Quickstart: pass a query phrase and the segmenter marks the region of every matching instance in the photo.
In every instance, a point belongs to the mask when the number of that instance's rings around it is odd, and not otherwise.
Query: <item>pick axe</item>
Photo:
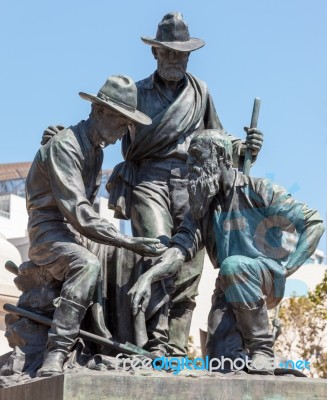
[[[78,335],[83,339],[85,339],[101,345],[105,347],[110,349],[114,349],[131,355],[135,355],[135,354],[148,357],[148,358],[155,359],[156,357],[155,355],[139,347],[128,342],[124,344],[118,342],[112,339],[104,338],[86,331],[80,330]],[[11,304],[7,303],[3,305],[3,309],[8,312],[15,314],[19,316],[24,317],[39,323],[47,326],[51,326],[52,320],[44,316]]]
[[[261,101],[260,98],[255,97],[254,101],[252,115],[251,121],[250,128],[256,128],[257,126],[258,119]],[[245,175],[249,175],[252,161],[252,150],[251,148],[247,148],[245,154],[243,169],[243,174]]]

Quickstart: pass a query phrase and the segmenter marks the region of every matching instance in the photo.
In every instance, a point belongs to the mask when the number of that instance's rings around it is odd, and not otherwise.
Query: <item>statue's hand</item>
[[[140,237],[136,237],[124,236],[121,246],[125,248],[134,252],[142,256],[146,256],[153,257],[158,256],[164,253],[167,249],[167,247],[161,243],[159,239],[148,238]]]
[[[45,145],[51,138],[65,128],[63,125],[50,125],[52,126],[48,126],[48,128],[44,131],[42,136],[41,145]]]
[[[141,308],[143,312],[147,309],[151,295],[151,284],[157,281],[174,275],[182,266],[186,256],[185,250],[177,245],[168,249],[163,256],[159,258],[153,266],[145,273],[141,275],[136,283],[129,292],[132,297],[133,316],[135,316],[140,308]]]
[[[149,304],[151,296],[151,276],[147,273],[145,273],[139,277],[137,281],[128,293],[131,297],[132,305],[132,310],[133,316],[136,316],[140,309],[145,312]]]
[[[260,150],[262,146],[263,142],[263,133],[259,130],[256,128],[251,128],[245,127],[244,129],[247,134],[245,142],[245,144],[247,148],[251,148],[252,150],[253,155],[257,155]]]

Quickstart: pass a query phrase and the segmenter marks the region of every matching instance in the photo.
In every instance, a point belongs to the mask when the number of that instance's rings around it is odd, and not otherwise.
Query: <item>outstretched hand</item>
[[[144,313],[147,308],[151,297],[151,284],[159,280],[172,276],[177,273],[182,266],[186,256],[186,254],[182,248],[174,246],[174,247],[168,249],[163,256],[159,258],[153,266],[149,270],[139,277],[137,281],[128,293],[132,296],[132,309],[134,317],[137,314],[140,308]]]
[[[63,125],[50,125],[52,126],[48,126],[46,130],[44,131],[42,136],[41,145],[45,145],[51,138],[65,128]]]
[[[148,238],[140,237],[135,237],[125,236],[121,246],[142,256],[146,256],[153,257],[158,256],[164,253],[167,249],[167,247],[161,243],[159,239]]]
[[[145,312],[149,304],[151,296],[151,287],[152,279],[149,273],[145,273],[139,277],[137,281],[128,293],[131,297],[132,305],[132,309],[133,317],[137,315],[140,309]]]
[[[263,134],[260,130],[256,128],[252,128],[244,127],[244,129],[247,134],[245,142],[245,144],[247,148],[251,148],[252,150],[253,155],[257,155],[260,150],[262,146],[263,142]]]

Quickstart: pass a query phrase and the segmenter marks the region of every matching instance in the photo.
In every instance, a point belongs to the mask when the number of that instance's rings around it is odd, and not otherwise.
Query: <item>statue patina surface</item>
[[[186,72],[190,53],[204,46],[204,42],[200,39],[190,37],[188,26],[179,12],[166,14],[159,24],[155,38],[141,37],[145,43],[152,46],[152,52],[157,64],[157,70],[149,77],[137,83],[138,94],[137,103],[140,110],[151,117],[153,121],[151,125],[145,128],[138,126],[123,138],[123,151],[125,162],[116,167],[108,184],[109,194],[109,207],[116,210],[116,217],[131,219],[133,234],[160,238],[162,243],[167,244],[172,236],[176,233],[189,209],[187,186],[188,182],[188,172],[186,164],[187,152],[191,138],[197,132],[206,128],[214,128],[223,129],[206,84],[199,79]],[[115,338],[120,342],[131,341],[157,354],[186,355],[187,345],[193,309],[203,266],[203,252],[199,252],[192,260],[185,262],[176,279],[158,283],[146,314],[133,320],[128,292],[141,274],[154,264],[150,259],[141,259],[134,253],[123,249],[101,248],[100,257],[104,266],[111,266],[102,270],[102,290],[104,298],[104,323],[97,326],[104,335],[106,329],[103,325],[109,326]],[[257,129],[246,129],[247,136],[245,141],[231,137],[233,144],[233,162],[236,167],[241,165],[245,148],[251,149],[254,162],[261,147],[263,138],[262,133]],[[60,130],[52,127],[43,134],[43,141],[47,140]],[[167,319],[159,316],[169,314],[169,325],[166,326]]]
[[[100,280],[100,261],[94,253],[99,244],[123,247],[142,255],[154,256],[163,252],[166,248],[157,239],[135,238],[119,233],[116,228],[105,219],[101,219],[92,207],[100,182],[103,153],[102,148],[114,143],[125,135],[129,129],[134,129],[134,124],[151,124],[151,118],[136,109],[137,90],[134,82],[127,76],[116,75],[109,77],[96,95],[80,92],[81,97],[92,102],[92,109],[88,119],[61,131],[41,146],[33,162],[26,181],[27,208],[29,217],[28,230],[30,243],[29,254],[30,261],[20,267],[15,283],[23,293],[17,305],[38,313],[53,317],[51,328],[36,324],[24,318],[9,315],[7,319],[10,344],[15,345],[15,350],[1,372],[5,375],[25,373],[33,375],[38,369],[37,376],[46,376],[62,372],[63,364],[74,345],[83,319],[87,310],[93,301],[95,290]],[[93,253],[83,244],[86,238],[95,243],[92,247]],[[38,370],[46,345],[47,349],[42,367]]]
[[[204,46],[204,42],[200,39],[190,37],[188,26],[179,12],[166,14],[159,24],[155,38],[142,37],[143,41],[152,47],[152,53],[157,63],[157,69],[151,76],[136,83],[138,90],[138,108],[152,118],[152,124],[146,127],[137,127],[134,134],[128,134],[123,139],[123,154],[126,161],[115,168],[108,184],[110,208],[115,209],[117,216],[131,219],[133,235],[159,238],[167,245],[170,239],[179,229],[189,208],[188,184],[187,153],[190,142],[195,133],[207,128],[223,129],[206,84],[186,71],[190,53]],[[135,322],[137,326],[133,339],[133,326],[127,326],[128,319],[120,327],[116,317],[116,335],[122,340],[126,338],[126,331],[130,333],[129,340],[135,340],[137,344],[142,345],[146,342],[146,348],[156,354],[186,355],[189,332],[199,282],[203,266],[203,252],[198,252],[194,258],[183,264],[174,281],[169,280],[157,285],[157,294],[153,293],[151,305],[146,314],[146,335],[137,335],[142,329],[142,323]],[[118,272],[108,280],[109,286],[116,279],[111,303],[125,308],[125,315],[131,314],[129,302],[124,305],[122,299],[137,277],[131,275],[131,267],[126,264],[121,265],[122,255],[120,251],[116,261],[124,272]],[[262,144],[262,133],[257,129],[249,129],[245,142],[232,136],[234,165],[239,164],[243,148],[247,146],[252,149],[254,160]],[[139,274],[151,267],[152,263],[148,260],[137,260]],[[162,309],[158,313],[158,305],[169,298],[170,303],[163,304]],[[169,320],[160,318],[160,314],[167,315],[169,311]]]
[[[253,162],[262,146],[263,136],[257,128],[246,128],[247,136],[245,142],[230,135],[222,127],[206,84],[186,71],[190,54],[204,45],[203,40],[190,37],[187,25],[180,13],[168,13],[161,21],[155,38],[141,37],[150,46],[158,67],[151,76],[135,84],[127,77],[111,77],[96,95],[81,93],[82,97],[93,102],[89,119],[67,129],[47,130],[27,181],[27,197],[29,212],[30,262],[21,265],[15,282],[23,292],[18,305],[55,318],[50,329],[13,315],[7,317],[8,325],[13,327],[10,340],[16,345],[16,352],[2,370],[5,374],[27,372],[33,373],[39,368],[45,345],[48,351],[39,375],[46,376],[62,372],[62,365],[73,346],[87,309],[91,309],[95,324],[86,323],[86,329],[122,342],[128,340],[158,355],[182,356],[186,354],[189,330],[203,264],[203,250],[205,246],[214,266],[220,268],[209,316],[207,354],[211,357],[245,357],[248,353],[253,358],[254,372],[272,373],[266,360],[273,355],[272,338],[268,331],[267,309],[276,305],[283,296],[285,279],[304,262],[315,249],[323,230],[320,216],[289,196],[284,189],[265,180],[247,177],[233,168],[242,166],[245,149],[251,149]],[[134,238],[122,235],[111,225],[100,219],[91,206],[97,192],[102,161],[102,148],[121,138],[125,161],[116,167],[108,184],[110,208],[115,209],[117,216],[131,220]],[[284,268],[282,262],[289,256],[278,241],[281,231],[294,229],[300,234],[298,246]],[[161,261],[152,258],[164,252],[168,244],[173,247],[166,252]],[[256,362],[266,368],[254,367]]]
[[[175,245],[162,256],[162,260],[140,278],[131,291],[133,298],[133,313],[138,314],[140,305],[145,312],[151,298],[151,283],[175,274],[181,267],[184,261],[193,257],[199,249],[205,246],[212,263],[219,271],[208,320],[207,355],[212,358],[228,357],[233,359],[249,355],[253,360],[248,372],[267,374],[273,374],[273,337],[269,330],[267,309],[276,306],[283,297],[286,278],[296,271],[310,256],[315,250],[324,231],[323,222],[318,212],[293,199],[285,189],[265,179],[247,177],[232,168],[232,143],[223,132],[216,130],[208,130],[198,133],[191,141],[187,163],[190,171],[188,189],[190,196],[190,212],[171,241]],[[295,251],[291,254],[282,246],[281,237],[283,231],[299,233],[299,237]],[[192,216],[197,220],[197,228],[191,226],[187,221]]]

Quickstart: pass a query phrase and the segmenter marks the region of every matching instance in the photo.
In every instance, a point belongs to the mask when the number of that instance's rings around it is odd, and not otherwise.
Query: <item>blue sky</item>
[[[1,134],[0,163],[31,161],[38,148],[43,130],[50,124],[61,123],[69,126],[88,116],[90,104],[79,98],[78,91],[97,92],[107,76],[117,73],[128,74],[136,80],[147,77],[155,70],[155,64],[150,48],[140,40],[140,35],[155,36],[156,28],[163,15],[170,11],[181,11],[189,25],[191,35],[205,40],[207,46],[191,54],[188,70],[207,82],[223,125],[230,132],[239,137],[244,137],[243,126],[249,125],[254,97],[259,96],[262,100],[258,126],[265,134],[264,146],[251,175],[260,177],[268,176],[291,191],[295,197],[308,203],[310,207],[318,209],[325,221],[327,212],[326,162],[327,144],[327,53],[326,49],[327,27],[326,21],[327,5],[326,0],[167,0],[163,1],[143,0],[106,1],[64,0],[51,1],[39,0],[2,0],[0,7],[1,69],[0,81],[2,97],[1,108]],[[106,150],[104,168],[111,168],[121,160],[119,144]],[[319,246],[326,251],[325,237]]]

